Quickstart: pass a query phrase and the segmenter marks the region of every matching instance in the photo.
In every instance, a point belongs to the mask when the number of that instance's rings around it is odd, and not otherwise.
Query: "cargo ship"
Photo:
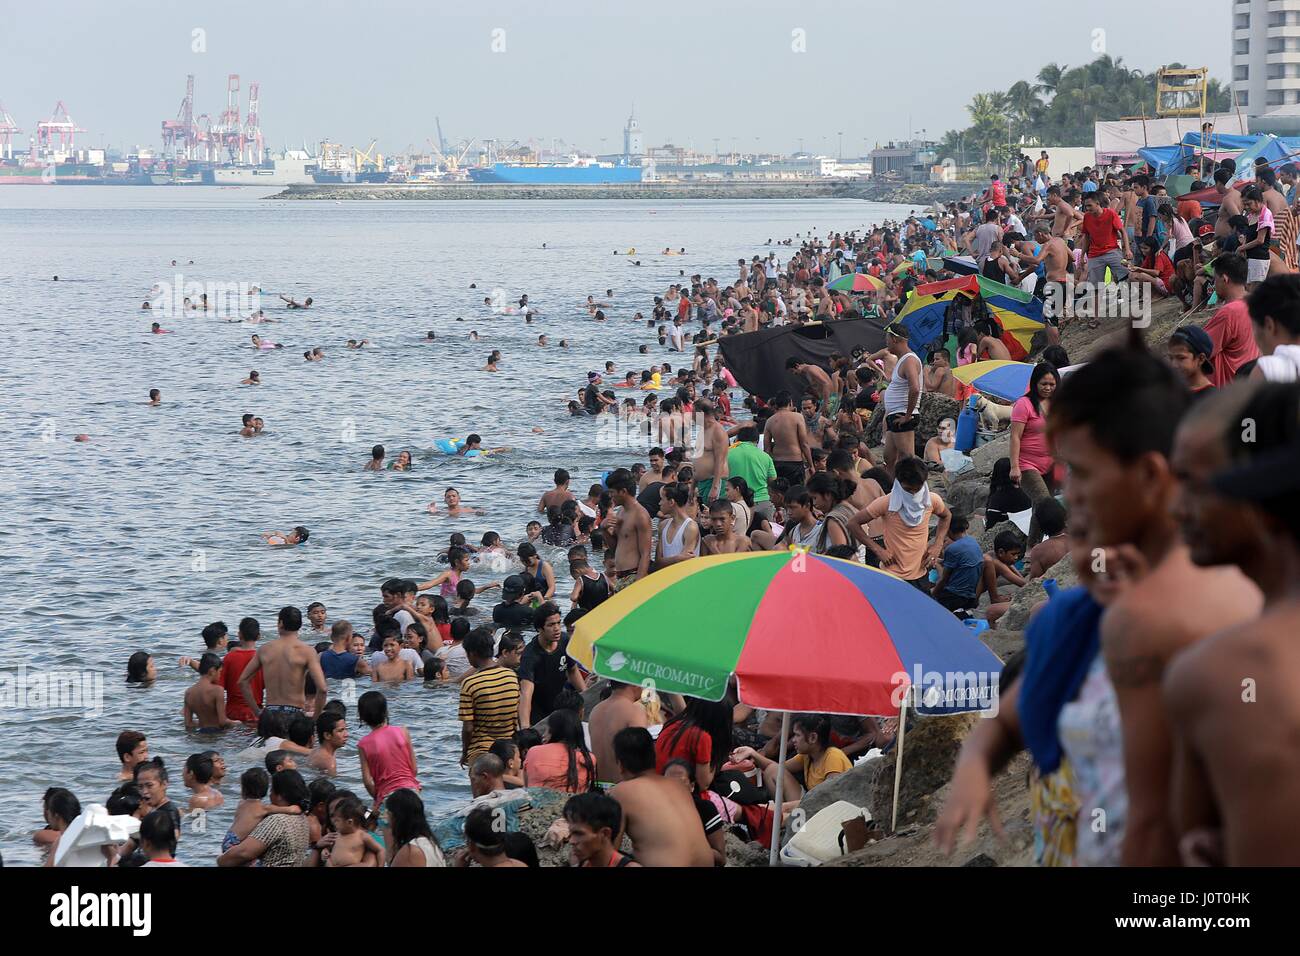
[[[59,163],[46,166],[28,166],[5,164],[0,164],[0,185],[41,184],[100,184],[104,182],[104,167],[86,163]]]
[[[597,185],[642,183],[643,179],[643,167],[576,159],[569,163],[528,163],[498,162],[488,166],[469,168],[470,181],[477,183],[539,185]]]

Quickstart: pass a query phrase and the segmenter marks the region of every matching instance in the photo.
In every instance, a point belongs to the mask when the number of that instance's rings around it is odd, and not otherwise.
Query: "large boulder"
[[[988,497],[989,482],[976,477],[972,480],[962,480],[965,476],[954,477],[945,472],[947,486],[941,494],[946,505],[955,513],[970,516],[984,507]]]
[[[974,449],[970,454],[974,464],[974,470],[976,474],[986,477],[991,475],[994,465],[999,458],[1009,457],[1010,449],[1010,434],[1006,433]]]
[[[932,799],[933,795],[950,781],[955,763],[963,741],[980,718],[977,714],[962,714],[951,716],[910,718],[903,743],[902,772],[899,788],[898,826],[932,822],[938,813]],[[872,787],[870,808],[874,818],[888,828],[891,821],[896,757],[895,751],[876,763]]]
[[[888,762],[892,767],[892,762],[879,757],[868,760],[862,760],[850,770],[829,779],[820,786],[805,794],[799,805],[804,820],[811,819],[818,811],[838,801],[842,800],[855,806],[871,809],[875,780],[881,766]],[[788,833],[783,842],[789,837]]]
[[[998,622],[998,628],[1013,631],[1020,631],[1025,628],[1035,608],[1047,599],[1047,594],[1042,585],[1042,579],[1055,579],[1061,590],[1076,586],[1079,581],[1069,553],[1064,558],[1046,572],[1043,578],[1030,580],[1014,597],[1008,610]]]

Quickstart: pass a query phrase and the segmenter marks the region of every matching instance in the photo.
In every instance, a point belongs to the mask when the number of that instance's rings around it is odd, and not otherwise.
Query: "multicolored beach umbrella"
[[[833,291],[860,293],[864,293],[883,290],[886,286],[883,281],[867,273],[847,273],[829,284],[827,288]]]
[[[996,695],[1001,662],[975,635],[939,604],[896,576],[852,562],[794,550],[707,556],[673,565],[629,586],[581,618],[567,649],[570,656],[600,676],[632,684],[652,683],[657,690],[717,701],[724,697],[730,676],[737,676],[740,701],[761,709],[860,715],[897,715],[905,696],[921,715],[951,714],[987,708]]]
[[[1033,363],[1018,362],[1002,360],[988,360],[957,367],[951,370],[955,379],[971,386],[976,390],[998,398],[1013,402],[1027,393],[1029,380],[1034,367]]]
[[[961,295],[972,298],[978,293],[1004,330],[1001,340],[1006,346],[1014,361],[1028,356],[1034,334],[1045,326],[1043,302],[1017,288],[976,275],[969,275],[943,281],[919,285],[897,316],[909,332],[909,347],[920,354],[943,334],[947,305],[954,297]]]

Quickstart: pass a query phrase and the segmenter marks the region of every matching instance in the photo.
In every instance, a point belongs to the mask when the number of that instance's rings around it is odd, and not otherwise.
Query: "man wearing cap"
[[[494,624],[501,627],[511,627],[515,628],[531,626],[533,618],[533,609],[523,602],[526,590],[526,585],[523,577],[519,575],[509,575],[502,584],[502,601],[493,608],[492,616]]]
[[[587,376],[588,382],[583,394],[583,404],[586,411],[592,415],[599,414],[609,406],[615,405],[616,401],[601,394],[599,387],[603,379],[598,371],[590,371]]]
[[[1194,325],[1178,327],[1171,335],[1167,345],[1167,356],[1170,363],[1180,374],[1195,399],[1210,395],[1215,388],[1210,377],[1215,369],[1211,360],[1214,348],[1211,338],[1202,328]]]

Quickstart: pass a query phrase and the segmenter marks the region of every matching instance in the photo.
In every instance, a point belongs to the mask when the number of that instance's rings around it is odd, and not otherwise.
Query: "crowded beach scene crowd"
[[[537,517],[523,526],[437,540],[437,574],[379,580],[374,608],[282,607],[274,620],[214,621],[193,636],[194,655],[178,661],[193,680],[173,704],[194,746],[180,766],[152,754],[150,725],[121,725],[98,792],[51,787],[43,799],[45,865],[278,867],[421,866],[726,867],[735,843],[763,846],[815,823],[800,805],[867,761],[893,761],[901,738],[926,718],[907,713],[780,712],[749,707],[737,681],[704,698],[611,679],[569,644],[585,628],[608,627],[653,588],[669,588],[703,566],[761,552],[817,555],[889,575],[999,652],[1002,665],[996,712],[974,722],[960,745],[931,835],[941,855],[957,854],[986,824],[1000,833],[994,778],[1026,752],[1034,862],[1044,866],[1285,864],[1300,861],[1294,829],[1275,825],[1300,797],[1295,637],[1300,631],[1300,291],[1296,165],[1262,160],[1251,170],[1218,153],[1194,157],[1194,182],[1174,196],[1150,165],[1109,163],[1058,176],[1047,152],[1022,156],[967,197],[868,228],[767,239],[768,254],[739,258],[731,275],[688,274],[643,303],[582,290],[590,322],[623,322],[643,353],[671,360],[628,370],[545,333],[548,303],[484,299],[483,321],[532,326],[539,348],[571,350],[573,388],[551,415],[592,419],[593,434],[624,434],[599,482],[577,487],[560,460],[549,487],[501,489],[528,500]],[[390,689],[404,681],[457,688],[463,773],[473,800],[454,809],[421,798],[420,727],[405,722]],[[121,664],[125,681],[147,687],[178,663],[142,648]],[[187,829],[198,814],[227,829],[216,860],[187,852]],[[434,453],[467,458],[511,455],[488,435],[440,440]],[[357,471],[411,470],[412,451],[375,445]],[[426,510],[452,522],[482,513],[450,486]],[[810,353],[792,335],[838,327],[854,346]],[[892,822],[880,810],[859,830],[838,821],[857,845],[888,838]],[[310,549],[315,527],[267,531],[271,549]],[[239,725],[257,730],[255,742],[233,759],[210,746]],[[1108,312],[1124,296],[1166,317],[1163,326]],[[343,762],[360,765],[361,792],[333,782]],[[525,832],[524,813],[550,806],[546,827]],[[206,301],[188,301],[183,321],[205,321]],[[154,334],[168,333],[145,300],[140,311]],[[980,375],[1000,373],[1016,386],[984,389]],[[689,616],[665,625],[711,639]],[[139,394],[158,407],[168,398],[145,380]],[[1018,616],[1023,642],[996,644]],[[239,434],[254,439],[264,423],[248,414]],[[287,297],[271,314],[314,307]]]

